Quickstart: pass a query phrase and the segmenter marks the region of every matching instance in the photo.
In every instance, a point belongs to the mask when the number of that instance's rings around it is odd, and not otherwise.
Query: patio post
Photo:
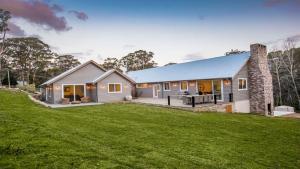
[[[233,94],[231,93],[229,93],[229,102],[232,102],[233,100]]]
[[[217,95],[214,95],[214,104],[217,104]]]
[[[170,96],[168,96],[168,106],[170,106]]]
[[[195,107],[195,98],[196,97],[192,96],[192,107]]]

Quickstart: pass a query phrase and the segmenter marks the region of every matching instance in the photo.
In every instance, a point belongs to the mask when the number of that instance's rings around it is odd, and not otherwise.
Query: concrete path
[[[292,113],[294,114],[290,114],[282,116],[280,117],[286,117],[295,118],[299,118],[300,120],[300,113]]]
[[[93,103],[88,103],[72,104],[64,104],[66,105],[60,104],[49,104],[41,101],[34,98],[29,94],[28,93],[28,97],[34,102],[43,106],[53,108],[58,108],[73,107],[87,106],[100,105],[104,103],[97,103],[91,102]]]

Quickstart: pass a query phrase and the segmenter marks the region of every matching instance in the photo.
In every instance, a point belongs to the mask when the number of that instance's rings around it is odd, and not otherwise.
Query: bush
[[[34,84],[31,84],[27,85],[23,85],[25,86],[19,85],[17,85],[18,88],[25,91],[32,93],[35,93],[36,91],[35,85]]]

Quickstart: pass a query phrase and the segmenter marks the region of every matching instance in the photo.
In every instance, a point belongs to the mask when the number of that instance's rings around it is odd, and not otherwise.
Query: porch
[[[137,103],[154,105],[166,107],[170,107],[174,108],[185,109],[196,111],[205,111],[212,112],[210,111],[217,112],[232,112],[232,103],[227,103],[219,102],[216,104],[213,102],[206,103],[196,104],[194,106],[190,104],[184,104],[184,101],[181,99],[174,97],[172,97],[168,102],[168,98],[137,98],[132,100],[132,102]]]

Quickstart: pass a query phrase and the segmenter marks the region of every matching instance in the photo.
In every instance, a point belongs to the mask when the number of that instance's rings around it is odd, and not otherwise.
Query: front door
[[[153,85],[153,98],[158,98],[158,94],[159,90],[160,89],[158,84],[154,84],[156,85]]]

